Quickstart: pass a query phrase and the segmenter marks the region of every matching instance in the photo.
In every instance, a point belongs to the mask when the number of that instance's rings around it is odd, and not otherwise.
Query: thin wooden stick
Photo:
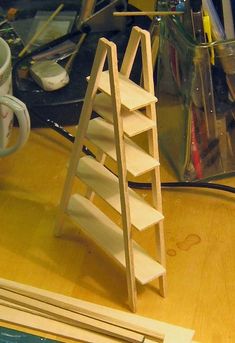
[[[50,316],[52,315],[55,317],[54,319],[67,324],[97,332],[105,335],[119,338],[126,342],[140,343],[144,341],[144,336],[129,330],[125,329],[84,316],[80,314],[63,309],[50,304],[47,304],[39,300],[33,299],[26,296],[20,295],[11,291],[0,289],[0,299],[6,300],[12,302],[21,306],[35,310]]]
[[[61,235],[63,219],[65,214],[72,188],[74,180],[76,173],[78,163],[82,153],[82,148],[84,139],[92,112],[92,107],[97,91],[101,73],[103,69],[106,58],[107,53],[105,43],[106,45],[107,39],[103,38],[102,37],[99,41],[94,60],[91,73],[91,77],[88,84],[84,101],[82,109],[80,116],[79,123],[71,156],[67,174],[61,199],[56,220],[55,227],[55,236],[60,236]]]
[[[23,312],[19,310],[5,306],[0,305],[0,318],[3,322],[15,324],[20,326],[25,327],[39,331],[49,333],[58,336],[74,340],[79,342],[90,343],[112,343],[123,342],[113,338],[80,328],[76,327],[53,320],[35,315],[35,314]]]
[[[64,68],[67,72],[69,75],[71,71],[71,70],[74,60],[78,53],[87,35],[86,33],[82,33],[82,34],[79,39],[79,40],[76,45],[76,49],[75,50],[68,60]]]
[[[124,141],[123,124],[121,116],[121,107],[120,90],[118,80],[118,67],[116,45],[111,43],[108,52],[109,70],[111,95],[113,111],[114,133],[116,149],[118,169],[120,196],[122,219],[123,236],[125,253],[127,285],[128,291],[129,304],[133,312],[136,312],[137,302],[137,295],[135,275],[134,265],[133,244],[132,239],[130,210],[127,177],[126,157]]]
[[[142,58],[143,70],[143,74],[144,88],[150,93],[154,94],[153,69],[152,62],[150,33],[146,30],[142,30],[141,33]],[[150,104],[146,109],[146,114],[149,118],[155,122],[155,126],[148,132],[148,146],[149,152],[155,159],[159,161],[158,136],[156,114],[156,108],[155,104]],[[162,203],[160,175],[160,166],[156,166],[151,173],[152,193],[152,199],[154,207],[160,212],[162,213]],[[159,261],[164,267],[166,266],[165,255],[165,247],[164,230],[163,223],[162,221],[155,225],[155,232],[159,256]],[[159,277],[160,293],[164,298],[166,295],[166,275],[163,275]]]
[[[55,320],[55,317],[53,315],[49,315],[36,310],[31,309],[21,305],[13,303],[10,301],[5,300],[1,299],[0,300],[0,306],[4,306],[7,307],[21,311],[32,314],[46,318],[50,319]],[[0,316],[1,318],[1,314]]]
[[[125,12],[113,12],[113,15],[116,16],[162,16],[179,15],[183,15],[184,13],[185,12],[175,11],[149,11],[131,12],[127,12],[123,11]]]
[[[51,15],[43,25],[39,29],[33,36],[23,49],[21,51],[18,56],[21,57],[26,53],[29,48],[36,40],[46,29],[52,20],[57,16],[64,6],[64,4],[62,4],[58,6],[58,7]]]
[[[45,290],[16,282],[0,278],[0,288],[10,290],[16,293],[24,295],[71,311],[85,315],[89,317],[125,328],[144,334],[144,335],[158,339],[163,339],[170,334],[171,336],[175,337],[175,342],[180,335],[182,343],[191,341],[189,340],[193,337],[194,331],[192,330],[155,320],[145,317],[127,313],[122,311],[99,305],[78,299]]]

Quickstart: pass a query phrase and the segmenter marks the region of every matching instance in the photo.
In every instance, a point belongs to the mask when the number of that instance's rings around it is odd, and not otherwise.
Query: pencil
[[[51,15],[43,25],[39,29],[33,36],[23,49],[21,51],[18,56],[21,57],[26,53],[29,48],[35,41],[46,29],[50,23],[58,14],[62,9],[64,5],[65,4],[61,4]]]

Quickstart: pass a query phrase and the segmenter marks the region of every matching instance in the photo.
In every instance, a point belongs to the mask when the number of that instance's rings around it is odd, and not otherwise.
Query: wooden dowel
[[[116,337],[123,340],[124,342],[141,343],[144,341],[144,336],[141,334],[122,328],[118,327],[114,325],[102,322],[95,319],[84,316],[80,314],[45,303],[13,292],[8,290],[0,289],[0,298],[9,302],[12,302],[21,306],[35,310],[47,315],[52,316],[57,320],[64,323],[97,332],[109,336]]]
[[[113,15],[116,16],[161,16],[178,15],[183,15],[184,13],[185,12],[175,11],[142,11],[138,12],[113,12]]]
[[[64,6],[64,4],[62,4],[58,6],[58,7],[51,15],[43,25],[39,29],[33,36],[23,49],[21,51],[18,56],[21,57],[26,53],[29,48],[36,40],[46,29],[52,20],[57,16]]]
[[[86,33],[82,33],[81,37],[80,37],[78,42],[77,42],[75,51],[72,54],[68,60],[64,68],[67,72],[69,74],[70,74],[72,65],[74,60],[78,53],[87,35]]]

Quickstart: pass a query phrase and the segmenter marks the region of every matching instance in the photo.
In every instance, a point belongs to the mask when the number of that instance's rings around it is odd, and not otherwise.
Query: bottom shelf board
[[[107,254],[111,257],[123,267],[125,268],[126,265],[122,230],[89,200],[78,194],[74,194],[70,199],[67,211],[68,214],[91,239]],[[136,279],[143,285],[165,274],[165,268],[151,257],[134,241],[133,242],[134,266]]]

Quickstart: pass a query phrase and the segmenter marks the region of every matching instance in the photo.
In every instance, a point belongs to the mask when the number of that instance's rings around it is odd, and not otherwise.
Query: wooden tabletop
[[[70,220],[65,221],[64,232],[61,238],[54,238],[53,231],[56,211],[61,195],[72,144],[53,130],[45,129],[32,129],[29,141],[21,151],[0,160],[0,274],[2,278],[13,280],[107,306],[128,311],[126,281],[123,272],[91,242],[82,235],[77,227]],[[235,199],[233,194],[219,191],[202,189],[167,189],[163,188],[163,208],[167,254],[167,268],[168,290],[165,300],[158,294],[158,284],[156,280],[146,286],[138,286],[138,314],[196,330],[195,340],[205,343],[235,343],[235,233],[234,229],[235,215]],[[145,232],[134,232],[134,237],[150,254],[154,254],[154,231],[150,229]],[[175,175],[163,157],[160,158],[162,181],[176,181]],[[231,177],[218,181],[235,187],[235,179]],[[149,191],[138,191],[149,201]],[[120,222],[118,215],[110,212],[115,222]],[[72,133],[75,128],[68,128]],[[101,201],[100,206],[107,206]]]

